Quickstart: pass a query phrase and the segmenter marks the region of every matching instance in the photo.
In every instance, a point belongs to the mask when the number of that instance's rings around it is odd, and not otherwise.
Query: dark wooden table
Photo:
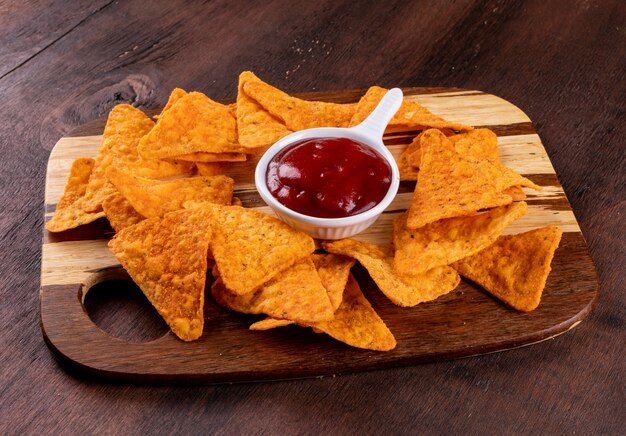
[[[0,299],[0,433],[359,433],[540,433],[617,434],[625,430],[625,298],[626,126],[626,4],[621,0],[593,1],[491,1],[423,2],[280,1],[276,2],[194,1],[42,1],[0,2],[0,196],[0,241],[2,253]],[[39,328],[38,299],[44,175],[48,153],[58,138],[80,124],[105,115],[115,104],[125,102],[144,109],[163,105],[172,87],[201,90],[216,99],[235,97],[238,72],[250,68],[267,81],[289,91],[335,90],[370,86],[446,86],[479,89],[508,99],[526,111],[536,126],[557,171],[586,238],[600,277],[600,299],[590,317],[574,330],[555,339],[526,348],[474,358],[321,379],[238,385],[163,387],[106,384],[64,372],[45,345]],[[115,329],[121,317],[103,314],[102,319]]]

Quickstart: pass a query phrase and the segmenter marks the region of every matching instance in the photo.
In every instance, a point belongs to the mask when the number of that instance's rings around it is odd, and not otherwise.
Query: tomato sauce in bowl
[[[392,178],[392,170],[387,160],[371,147],[355,140],[343,137],[322,137],[301,140],[289,145],[279,152],[269,161],[266,174],[266,184],[273,197],[284,206],[296,212],[309,216],[323,218],[342,218],[356,215],[371,209],[381,202],[389,190]]]

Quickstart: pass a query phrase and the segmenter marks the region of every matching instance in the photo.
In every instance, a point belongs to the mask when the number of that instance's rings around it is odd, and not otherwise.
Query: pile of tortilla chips
[[[399,158],[402,180],[417,180],[410,209],[395,219],[391,245],[381,246],[348,239],[321,243],[326,252],[315,252],[315,240],[273,217],[246,207],[233,194],[236,182],[225,174],[226,169],[262,152],[285,135],[298,130],[323,126],[346,127],[358,124],[366,118],[387,90],[372,86],[357,104],[340,104],[297,99],[267,84],[250,72],[240,74],[236,104],[223,105],[198,92],[175,89],[155,122],[131,105],[115,106],[109,116],[96,159],[78,158],[72,166],[64,194],[46,228],[52,232],[64,231],[106,216],[116,233],[108,246],[177,336],[187,342],[203,335],[205,287],[209,286],[213,299],[228,310],[266,316],[249,327],[258,331],[289,325],[309,327],[357,348],[386,351],[396,347],[396,340],[362,292],[350,269],[357,261],[365,267],[384,295],[397,306],[409,307],[435,299],[457,288],[462,274],[513,307],[525,311],[534,309],[539,302],[562,231],[552,226],[513,236],[500,236],[507,225],[527,212],[523,188],[541,188],[500,163],[495,133],[443,120],[412,100],[406,100],[388,127],[421,132]],[[210,267],[213,281],[205,281]]]

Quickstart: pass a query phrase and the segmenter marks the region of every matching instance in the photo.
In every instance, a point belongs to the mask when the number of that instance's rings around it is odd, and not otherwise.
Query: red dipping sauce
[[[383,156],[367,145],[347,138],[327,138],[306,139],[290,145],[275,155],[269,163],[266,175],[267,186],[272,195],[282,204],[292,210],[308,216],[324,218],[337,218],[357,215],[372,208],[382,201],[390,187],[392,175],[391,167]]]

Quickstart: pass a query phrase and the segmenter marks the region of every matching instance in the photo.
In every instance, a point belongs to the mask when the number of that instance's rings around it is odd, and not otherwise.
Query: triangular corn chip
[[[411,307],[423,302],[431,301],[454,290],[457,286],[460,280],[456,271],[447,266],[438,267],[419,275],[407,277],[400,276],[392,269],[393,255],[392,247],[385,247],[350,239],[344,239],[336,241],[323,243],[323,247],[329,252],[349,256],[354,258],[367,269],[371,277],[375,281],[379,288],[394,304],[405,307]]]
[[[499,162],[498,151],[497,137],[494,132],[488,129],[480,128],[463,133],[450,136],[447,139],[454,145],[456,152],[462,155],[471,155],[477,158],[484,159],[494,162]],[[401,180],[417,180],[417,176],[421,160],[420,134],[413,141],[403,152],[398,160],[398,165],[400,170]]]
[[[381,351],[388,351],[396,347],[396,340],[383,321],[374,310],[362,293],[358,284],[354,277],[350,275],[343,294],[343,299],[332,320],[316,323],[312,326],[338,340],[352,346],[360,348]]]
[[[265,313],[276,316],[280,316],[289,320],[296,320],[300,323],[307,319],[312,322],[310,313],[305,312],[298,315],[291,307],[297,300],[299,306],[310,307],[309,312],[326,312],[326,300],[319,295],[318,285],[320,281],[325,291],[333,312],[339,307],[351,268],[355,261],[349,257],[330,254],[313,254],[311,258],[318,274],[317,278],[312,275],[310,268],[309,260],[302,261],[284,271],[254,293],[237,295],[229,291],[219,282],[212,290],[216,300],[222,305],[230,309],[245,313]],[[266,326],[258,329],[268,329],[277,326],[271,321],[267,321]],[[287,325],[293,322],[283,319],[276,324]]]
[[[282,121],[288,129],[295,131],[318,127],[348,127],[355,110],[356,104],[341,104],[301,100],[291,96],[266,83],[259,81],[249,81],[243,85],[244,92],[258,102],[270,113]]]
[[[520,186],[513,186],[509,188],[508,188],[503,191],[503,194],[512,196],[513,201],[522,201],[526,199],[527,198],[526,194]]]
[[[562,230],[554,225],[515,235],[501,236],[495,243],[474,255],[456,262],[453,266],[462,275],[482,286],[486,290],[502,301],[521,311],[533,311],[538,305],[550,271],[552,259],[561,239]]]
[[[344,297],[332,320],[308,324],[297,323],[304,327],[313,327],[316,332],[324,332],[335,339],[355,347],[379,351],[388,351],[396,347],[396,340],[383,321],[374,310],[361,291],[357,281],[350,275],[343,293]],[[291,321],[282,319],[269,318],[255,323],[250,326],[250,330],[266,330],[291,324]]]
[[[400,172],[400,180],[405,181],[417,180],[419,169],[419,161],[416,163],[413,162],[413,154],[420,156],[420,149],[421,133],[405,148],[397,160],[397,164]]]
[[[197,177],[176,179],[167,181],[156,180],[139,177],[124,172],[112,165],[106,172],[107,177],[138,213],[148,218],[160,216],[172,211],[183,209],[183,204],[188,201],[200,201],[227,205],[231,204],[234,184],[233,179],[225,176]]]
[[[491,161],[498,165],[503,165],[499,162],[497,144],[497,138],[494,132],[487,129],[476,129],[469,132],[451,136],[447,138],[455,145],[455,150],[462,155],[472,154],[480,159],[483,153],[486,159]],[[397,161],[400,173],[400,179],[403,181],[416,181],[418,177],[421,155],[420,143],[421,133],[405,149],[400,156]],[[512,196],[513,201],[520,201],[526,199],[526,195],[520,186],[513,186],[506,189],[501,193]],[[541,189],[536,184],[532,189]],[[486,142],[477,144],[478,141],[484,141]],[[508,167],[505,171],[511,171]]]
[[[414,230],[406,228],[406,213],[399,216],[394,220],[394,228],[393,232],[395,251],[393,266],[395,271],[402,276],[421,274],[433,268],[449,264],[478,252],[493,243],[507,226],[514,220],[524,215],[527,211],[527,203],[521,202],[499,207],[480,214],[445,219],[426,225]]]
[[[484,128],[480,128],[472,131],[450,136],[448,138],[455,148],[456,152],[462,155],[471,155],[477,158],[486,159],[493,162],[499,162],[497,135],[492,130]]]
[[[414,229],[441,219],[472,214],[481,209],[501,206],[512,202],[512,196],[503,194],[504,190],[513,186],[529,186],[534,184],[523,177],[501,165],[497,166],[490,161],[469,156],[461,156],[450,142],[439,130],[431,129],[423,133],[421,140],[421,161],[418,179],[407,219],[407,227]]]
[[[171,93],[166,104],[159,115],[155,116],[154,118],[158,119],[160,117],[168,110],[172,107],[174,103],[184,96],[188,94],[186,91],[180,88],[175,88]]]
[[[211,245],[211,249],[225,286],[236,294],[244,294],[255,290],[281,272],[312,253],[315,248],[313,238],[292,228],[275,218],[258,211],[235,206],[212,206],[214,228],[214,235]]]
[[[515,172],[501,163],[499,159],[497,136],[493,131],[485,128],[481,128],[468,132],[451,136],[448,138],[455,147],[456,152],[464,156],[471,156],[477,159],[486,159],[492,163],[508,177],[513,178],[518,176]],[[511,195],[514,201],[524,200],[527,196],[522,190],[521,186],[511,186],[503,191],[504,194]],[[537,190],[541,190],[541,187],[527,179],[523,179],[524,186]],[[419,160],[416,164],[415,158],[412,162],[414,165],[419,166]]]
[[[121,193],[117,192],[107,197],[103,202],[102,205],[104,213],[110,224],[117,233],[124,228],[129,227],[145,219],[145,217],[137,212]]]
[[[221,305],[229,309],[244,313],[256,314],[264,313],[272,317],[292,320],[298,322],[309,323],[331,319],[333,315],[333,310],[326,291],[311,259],[307,257],[280,273],[256,291],[239,295],[232,292],[225,287],[221,278],[215,281],[212,287],[212,293],[216,301]]]
[[[90,158],[79,158],[73,161],[63,195],[57,204],[55,212],[51,220],[46,223],[46,229],[51,232],[60,232],[92,222],[104,216],[104,212],[98,212],[92,213],[83,211],[83,202],[89,178],[94,168],[95,161]]]
[[[258,83],[262,81],[251,72],[245,71],[240,74],[239,78],[236,113],[239,143],[246,148],[253,149],[269,146],[283,137],[293,132],[286,127],[284,123],[272,115],[262,106],[255,100],[246,94],[243,88],[245,84],[254,82]]]
[[[268,318],[256,322],[250,325],[249,329],[256,331],[264,331],[279,327],[287,326],[290,325],[295,324],[294,322],[286,319],[280,319],[268,317]]]
[[[181,97],[165,112],[161,115],[153,129],[141,139],[138,149],[141,156],[147,159],[179,159],[178,156],[199,152],[214,153],[242,153],[246,149],[238,144],[237,138],[236,121],[233,109],[212,100],[200,92],[192,92]]]
[[[197,208],[172,212],[161,218],[151,218],[120,231],[109,243],[109,247],[125,269],[178,337],[186,341],[197,339],[202,334],[204,320],[203,316],[204,292],[207,269],[207,255],[211,231],[207,208]]]
[[[450,129],[462,131],[472,130],[472,126],[467,126],[459,123],[449,122],[433,114],[415,100],[405,98],[401,106],[388,125],[388,129],[392,129],[395,127],[401,127],[407,129],[424,130],[429,128]],[[359,101],[353,116],[350,122],[350,127],[359,124],[367,118],[378,104],[388,90],[377,86],[374,86],[369,88],[365,95]]]
[[[315,254],[311,256],[323,285],[326,290],[334,312],[341,303],[344,289],[350,272],[350,268],[354,265],[355,260],[349,257],[332,254]]]
[[[104,199],[115,192],[115,188],[107,181],[105,174],[108,167],[113,163],[119,168],[130,171],[141,177],[156,178],[175,176],[189,172],[193,167],[191,163],[170,162],[159,160],[148,160],[140,157],[137,148],[140,139],[151,130],[154,124],[143,112],[129,105],[124,104],[116,106],[111,110],[105,128],[93,171],[88,184],[83,205],[84,210],[89,212],[99,210]]]

